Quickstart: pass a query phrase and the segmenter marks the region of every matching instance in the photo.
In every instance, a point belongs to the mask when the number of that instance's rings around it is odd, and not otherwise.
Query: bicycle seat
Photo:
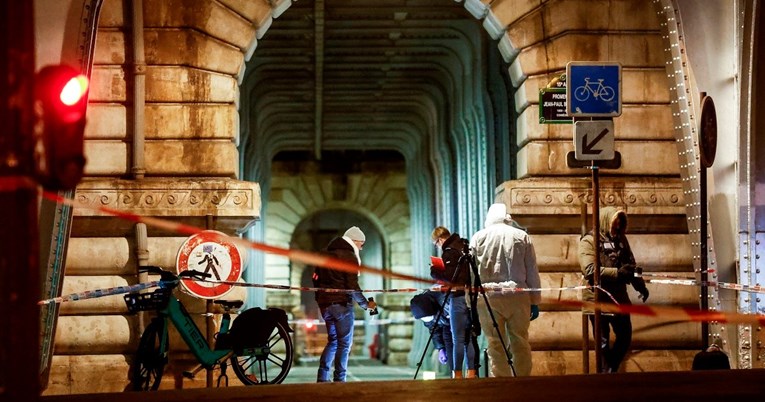
[[[239,300],[230,301],[228,300],[215,300],[214,303],[222,306],[227,309],[235,309],[239,308],[243,305],[243,301]]]

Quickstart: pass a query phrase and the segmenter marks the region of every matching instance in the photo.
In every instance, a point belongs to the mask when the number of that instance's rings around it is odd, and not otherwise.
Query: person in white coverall
[[[494,328],[492,320],[485,303],[478,302],[478,311],[483,333],[487,338],[491,377],[513,376],[513,372],[509,365],[499,337],[505,340],[505,345],[509,347],[516,376],[530,376],[532,367],[531,350],[528,340],[528,332],[530,321],[538,318],[541,296],[538,291],[529,292],[491,291],[490,288],[540,288],[540,280],[534,248],[529,236],[525,231],[513,226],[513,221],[504,204],[495,202],[488,210],[484,228],[473,235],[470,245],[476,260],[481,280],[491,308],[498,325],[500,335]]]

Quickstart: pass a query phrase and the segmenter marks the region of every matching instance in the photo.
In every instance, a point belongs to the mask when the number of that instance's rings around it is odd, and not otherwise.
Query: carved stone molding
[[[93,207],[105,207],[123,210],[142,215],[161,216],[196,215],[237,216],[249,216],[256,219],[259,215],[260,203],[259,187],[257,183],[238,181],[226,179],[212,180],[148,179],[140,181],[85,182],[78,187],[75,196],[77,201]],[[98,210],[79,209],[75,211],[75,216],[105,215]]]
[[[583,203],[592,204],[593,198],[591,180],[579,178],[547,178],[511,181],[504,183],[498,191],[497,199],[506,203],[514,215],[557,215],[562,214],[579,215]],[[680,179],[671,179],[637,180],[617,178],[608,178],[600,181],[600,206],[620,206],[632,214],[653,215],[668,215],[684,214],[685,209],[682,185]]]
[[[143,216],[160,217],[200,227],[221,230],[227,232],[236,232],[260,217],[260,189],[258,183],[224,179],[204,179],[159,178],[139,180],[86,180],[78,186],[75,195],[77,201],[93,208],[105,207]],[[79,235],[87,235],[98,234],[102,236],[107,232],[121,233],[130,228],[133,224],[96,209],[82,208],[75,208],[74,214],[75,220],[74,227]],[[105,225],[103,219],[109,219],[110,223]]]

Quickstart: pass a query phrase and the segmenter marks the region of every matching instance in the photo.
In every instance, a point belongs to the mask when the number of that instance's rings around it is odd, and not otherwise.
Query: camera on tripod
[[[370,310],[369,314],[370,316],[377,315],[379,312],[377,307],[373,308],[375,309]],[[369,297],[368,300],[370,302],[374,302],[374,298],[373,297]]]

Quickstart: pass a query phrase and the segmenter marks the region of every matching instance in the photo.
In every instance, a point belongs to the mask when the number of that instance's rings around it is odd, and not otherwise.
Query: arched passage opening
[[[385,236],[374,222],[356,211],[344,209],[324,209],[315,212],[304,219],[295,227],[290,244],[290,248],[309,251],[322,252],[334,238],[342,235],[351,226],[358,226],[366,236],[365,244],[360,254],[364,266],[382,267],[387,254]],[[326,340],[326,333],[321,323],[309,331],[307,326],[297,330],[297,344],[305,347],[297,349],[299,359],[306,359],[318,357]],[[357,309],[357,321],[364,321],[356,326],[352,356],[366,356],[366,351],[378,333],[379,327],[369,323],[369,316]],[[321,319],[321,314],[315,299],[315,292],[302,291],[295,297],[299,298],[299,311],[293,311],[294,315],[309,320]],[[293,261],[290,265],[291,283],[304,287],[313,287],[312,279],[313,267]],[[362,289],[384,289],[386,285],[382,277],[370,275],[360,275],[359,284]],[[377,294],[365,292],[365,296],[379,298]]]

